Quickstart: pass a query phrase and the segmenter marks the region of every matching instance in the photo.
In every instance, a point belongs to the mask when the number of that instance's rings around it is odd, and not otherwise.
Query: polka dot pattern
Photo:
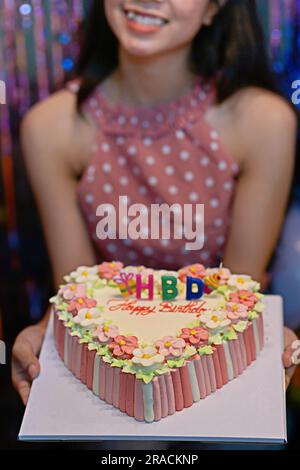
[[[86,110],[96,121],[99,129],[96,140],[91,146],[91,157],[85,173],[78,186],[78,198],[90,233],[102,259],[119,259],[128,264],[142,264],[159,268],[177,269],[181,265],[197,262],[201,262],[207,265],[218,265],[220,254],[226,245],[226,239],[231,210],[232,197],[238,172],[238,166],[223,149],[218,131],[210,127],[204,118],[205,111],[214,98],[214,87],[204,87],[199,81],[191,91],[174,102],[148,108],[142,108],[131,106],[112,106],[105,101],[100,89],[95,90],[90,99],[84,105]],[[128,197],[128,204],[143,204],[146,209],[140,212],[144,225],[139,229],[143,239],[131,240],[130,238],[101,240],[95,235],[98,221],[97,209],[100,204],[106,209],[106,214],[115,214],[122,227],[116,226],[116,232],[124,230],[133,219],[125,213],[119,214],[119,198],[122,194]],[[149,238],[151,228],[149,215],[152,203],[159,204],[167,204],[173,208],[171,215],[171,240]],[[187,250],[186,243],[192,241],[185,238],[184,214],[184,204],[189,204],[193,211],[188,222],[194,230],[204,223],[204,236],[198,233],[197,240],[205,243],[201,250]],[[204,213],[196,211],[196,204],[204,204]],[[168,217],[164,217],[161,228],[166,229],[169,222]],[[108,231],[113,235],[115,227],[111,226]]]

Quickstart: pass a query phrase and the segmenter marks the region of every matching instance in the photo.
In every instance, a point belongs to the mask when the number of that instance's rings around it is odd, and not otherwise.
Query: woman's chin
[[[157,56],[161,54],[163,50],[163,49],[160,43],[159,48],[157,45],[143,42],[134,40],[129,40],[131,41],[126,41],[122,42],[122,46],[123,50],[125,50],[128,55],[139,58],[149,58]]]

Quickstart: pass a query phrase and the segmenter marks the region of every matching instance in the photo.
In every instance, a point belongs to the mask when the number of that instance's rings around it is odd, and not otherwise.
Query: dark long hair
[[[222,102],[243,87],[255,86],[277,91],[269,65],[267,54],[264,45],[264,38],[254,0],[228,0],[225,6],[221,7],[211,26],[203,26],[193,40],[191,51],[191,66],[193,71],[208,80],[215,78],[217,82],[217,96],[218,102]],[[78,111],[80,111],[82,103],[86,100],[100,82],[112,73],[118,65],[118,41],[107,21],[103,1],[93,0],[90,12],[83,26],[83,38],[77,73],[82,79],[77,102]]]

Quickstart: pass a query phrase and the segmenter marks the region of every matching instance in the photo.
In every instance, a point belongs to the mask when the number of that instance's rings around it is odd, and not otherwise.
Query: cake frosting
[[[51,299],[54,312],[54,335],[57,351],[69,370],[101,399],[140,421],[150,422],[159,420],[198,402],[241,374],[256,359],[264,344],[263,313],[264,309],[263,296],[259,291],[260,287],[250,276],[232,274],[227,268],[206,268],[198,263],[175,271],[155,270],[140,266],[124,266],[121,262],[113,261],[90,267],[81,267],[66,276],[56,296]],[[172,278],[176,284],[176,298],[166,301],[162,278]],[[198,280],[203,286],[203,291],[198,299],[187,300],[188,284]],[[141,280],[144,287],[152,280],[153,298],[147,298],[147,291],[141,299],[137,294],[137,279]]]

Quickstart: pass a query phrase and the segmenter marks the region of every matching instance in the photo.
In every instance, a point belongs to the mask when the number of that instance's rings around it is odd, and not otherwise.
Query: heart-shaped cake
[[[196,403],[241,374],[257,357],[264,344],[263,312],[264,306],[259,289],[259,284],[246,275],[234,275],[223,267],[207,269],[200,264],[191,265],[176,271],[157,271],[140,266],[128,266],[115,262],[105,262],[95,267],[81,267],[66,277],[56,296],[50,300],[54,305],[54,336],[58,353],[70,371],[101,399],[140,421],[150,422],[159,420]]]

